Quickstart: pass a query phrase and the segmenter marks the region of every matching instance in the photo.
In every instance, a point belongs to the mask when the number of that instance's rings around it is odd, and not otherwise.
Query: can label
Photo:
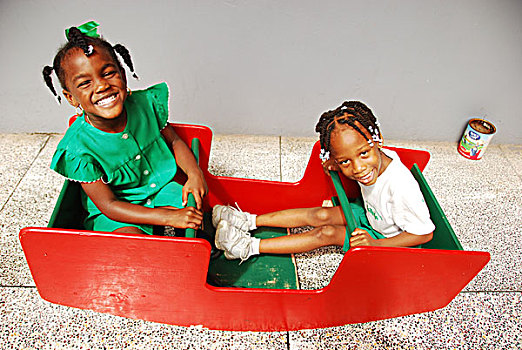
[[[474,118],[469,121],[460,143],[458,146],[458,152],[466,158],[474,160],[481,159],[485,150],[496,130],[495,126],[492,123],[482,119]]]

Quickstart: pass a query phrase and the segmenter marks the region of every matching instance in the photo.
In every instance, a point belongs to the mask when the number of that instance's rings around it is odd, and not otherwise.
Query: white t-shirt
[[[435,227],[430,218],[429,211],[417,182],[409,170],[404,166],[396,152],[385,149],[381,149],[385,154],[389,156],[392,160],[384,172],[379,176],[374,184],[370,186],[366,186],[359,183],[364,201],[366,211],[366,215],[372,227],[377,231],[381,233],[388,238],[395,236],[405,231],[412,234],[421,235],[429,234],[434,231]]]

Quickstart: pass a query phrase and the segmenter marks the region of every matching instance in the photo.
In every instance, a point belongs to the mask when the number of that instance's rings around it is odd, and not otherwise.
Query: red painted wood
[[[208,170],[209,155],[211,151],[212,132],[209,127],[195,125],[181,124],[173,124],[177,133],[189,145],[193,137],[200,138],[200,165],[202,169],[210,191],[205,200],[205,206],[207,210],[217,204],[233,204],[237,202],[242,210],[259,214],[288,208],[321,206],[324,200],[336,195],[335,190],[329,177],[325,176],[319,159],[320,147],[319,142],[315,143],[309,161],[302,179],[294,183],[253,179],[247,179],[213,175]],[[386,147],[397,152],[405,165],[409,168],[416,162],[422,172],[431,157],[428,151],[391,147]],[[348,196],[355,197],[360,193],[358,185],[352,181],[343,178],[343,183]]]
[[[381,248],[365,247],[351,249],[345,256],[337,272],[328,286],[320,290],[277,290],[212,287],[205,282],[211,248],[205,240],[91,232],[83,233],[72,230],[52,230],[27,227],[20,232],[20,239],[38,290],[42,298],[53,303],[138,319],[185,326],[202,325],[211,329],[246,331],[278,331],[335,326],[364,322],[434,310],[446,306],[489,260],[489,254],[484,252],[449,251],[400,248]]]
[[[477,252],[392,248],[361,247],[350,250],[345,256],[330,284],[325,288],[315,291],[230,288],[218,288],[205,284],[211,246],[205,241],[198,239],[175,238],[46,228],[25,228],[20,231],[20,240],[29,266],[39,292],[44,299],[54,303],[127,317],[186,326],[200,324],[212,329],[248,331],[280,331],[324,327],[363,322],[433,310],[446,306],[489,260],[488,252]],[[216,204],[238,202],[243,210],[259,213],[293,207],[318,206],[335,194],[331,180],[324,175],[318,156],[319,144],[315,145],[303,179],[295,183],[245,179],[216,176],[208,172],[208,161],[211,149],[212,133],[209,127],[173,124],[178,134],[189,145],[193,136],[200,139],[200,163],[211,192],[204,200],[207,210]],[[428,152],[394,148],[408,168],[415,161],[423,170],[430,157]],[[346,191],[349,196],[358,196],[358,185],[346,180]]]

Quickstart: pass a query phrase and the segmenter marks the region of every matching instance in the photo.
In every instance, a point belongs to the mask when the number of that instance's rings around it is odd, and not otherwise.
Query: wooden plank
[[[46,228],[24,228],[19,235],[35,283],[42,298],[53,303],[133,318],[184,326],[199,325],[212,329],[244,331],[279,331],[328,327],[364,322],[434,310],[446,306],[489,260],[489,254],[485,252],[452,251],[429,249],[358,247],[348,251],[328,286],[319,290],[293,290],[215,287],[206,283],[211,246],[202,239],[177,238],[91,232],[87,233],[73,230],[50,230]]]
[[[240,260],[227,260],[223,254],[218,258],[210,261],[209,274],[209,283],[219,286],[227,286],[251,288],[284,289],[298,289],[299,285],[294,260],[291,254],[283,254],[279,255],[269,254],[262,254],[252,257],[240,264]],[[288,234],[288,229],[262,227],[252,232],[252,236],[263,239],[281,236]]]

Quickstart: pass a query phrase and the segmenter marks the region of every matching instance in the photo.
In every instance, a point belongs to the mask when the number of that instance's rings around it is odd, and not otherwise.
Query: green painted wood
[[[197,163],[199,164],[199,150],[200,142],[198,138],[193,138],[191,143],[191,147],[192,151],[193,152]],[[195,199],[192,193],[189,193],[187,200],[187,207],[196,207],[196,204]],[[185,236],[188,238],[195,238],[196,236],[196,230],[191,228],[187,228],[185,232]]]
[[[418,183],[427,205],[430,212],[430,216],[436,228],[434,232],[433,238],[430,242],[415,247],[419,248],[434,249],[457,250],[463,250],[463,249],[456,235],[435,196],[428,184],[424,176],[420,170],[417,164],[414,164],[411,169],[412,174]],[[350,217],[354,217],[347,197],[343,187],[338,173],[331,171],[330,172],[338,197],[334,197],[333,201],[335,205],[341,205],[344,214],[348,221]],[[349,225],[347,229],[353,231]],[[344,207],[351,209],[348,211]]]
[[[335,188],[337,194],[337,198],[340,203],[345,219],[347,223],[346,234],[346,238],[347,242],[351,239],[351,233],[357,228],[357,224],[353,213],[347,196],[338,173],[337,171],[329,171],[331,178]],[[349,249],[349,243],[346,244]]]
[[[240,260],[227,260],[222,253],[219,257],[210,261],[208,276],[208,282],[217,286],[228,286],[254,288],[277,289],[299,289],[298,279],[294,262],[292,255],[288,254],[277,255],[271,254],[262,254],[252,257],[240,264]],[[269,238],[286,235],[288,229],[262,227],[252,232],[252,235],[258,238]]]
[[[68,180],[65,180],[47,227],[53,228],[84,229],[83,225],[83,221],[86,216],[86,213],[81,204],[81,187],[79,183]]]
[[[433,235],[433,239],[429,242],[419,247],[430,249],[462,250],[463,248],[454,232],[434,194],[428,184],[424,176],[417,165],[418,164],[414,164],[411,169],[413,175],[419,184],[421,191],[422,192],[430,213],[431,218],[436,228]]]

